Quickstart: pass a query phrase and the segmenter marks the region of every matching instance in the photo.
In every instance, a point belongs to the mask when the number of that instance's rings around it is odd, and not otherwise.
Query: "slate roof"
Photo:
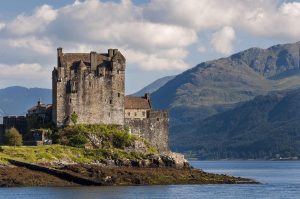
[[[151,105],[150,100],[146,99],[143,97],[127,96],[125,98],[125,109],[151,109]]]

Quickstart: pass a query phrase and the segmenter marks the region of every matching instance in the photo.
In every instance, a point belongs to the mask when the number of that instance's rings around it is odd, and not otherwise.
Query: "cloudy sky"
[[[252,47],[260,47],[265,48],[275,44],[295,42],[300,40],[300,1],[266,0],[134,0],[111,1],[99,0],[75,1],[71,0],[0,0],[0,88],[16,85],[31,87],[51,87],[51,72],[56,62],[56,47],[63,47],[65,52],[106,52],[108,48],[119,48],[127,59],[127,70],[126,83],[127,93],[131,93],[160,77],[177,74],[201,62],[225,56]]]

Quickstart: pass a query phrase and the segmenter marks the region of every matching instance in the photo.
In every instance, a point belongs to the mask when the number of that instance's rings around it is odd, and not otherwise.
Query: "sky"
[[[96,51],[100,53],[107,52],[107,48],[117,48],[126,56],[126,94],[132,93],[161,77],[178,74],[202,62],[228,56],[233,53],[253,47],[267,48],[273,45],[300,41],[300,1],[268,0],[134,0],[85,0],[0,0],[0,88],[11,86],[17,86],[51,88],[51,72],[56,63],[56,47],[62,47],[64,52],[85,52]]]

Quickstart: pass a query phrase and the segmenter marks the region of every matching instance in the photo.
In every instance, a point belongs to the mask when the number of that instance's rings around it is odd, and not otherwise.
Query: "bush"
[[[74,125],[76,125],[78,121],[78,114],[77,116],[76,112],[73,112],[71,115],[71,120]]]
[[[76,134],[72,136],[69,141],[69,145],[75,147],[83,147],[88,141],[86,137],[82,134]]]
[[[129,147],[131,145],[132,141],[133,140],[131,135],[129,133],[122,131],[116,131],[113,135],[113,140],[112,140],[114,147],[119,148]]]
[[[5,140],[7,145],[14,146],[21,146],[23,141],[22,136],[17,129],[13,128],[12,128],[8,130],[7,130],[5,134]]]

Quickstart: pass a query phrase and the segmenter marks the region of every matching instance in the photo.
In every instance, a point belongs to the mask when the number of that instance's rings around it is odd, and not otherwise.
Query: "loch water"
[[[276,199],[295,198],[300,198],[300,161],[192,161],[191,163],[194,167],[203,169],[205,171],[215,173],[219,173],[255,179],[262,184],[248,185],[245,184],[241,185],[178,185],[156,186],[124,186],[102,187],[74,187],[76,188],[40,187],[12,188],[0,188],[0,199],[14,199],[18,198],[25,199],[95,199],[142,198],[158,198],[173,199],[182,198],[186,199],[211,198],[235,198],[239,199],[248,198],[253,198],[257,199],[266,198]]]

